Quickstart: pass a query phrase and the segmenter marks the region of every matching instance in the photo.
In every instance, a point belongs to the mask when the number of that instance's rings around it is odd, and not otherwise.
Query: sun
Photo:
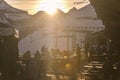
[[[37,6],[37,11],[43,10],[44,11],[45,11],[50,14],[55,14],[55,13],[58,8],[61,9],[65,6],[62,6],[59,4],[64,3],[63,0],[43,0],[41,1],[40,2],[38,8]]]
[[[47,4],[46,2],[46,7],[45,11],[49,13],[50,14],[54,14],[56,11],[58,7],[57,8],[57,3],[55,1],[51,0],[49,0],[49,3],[48,0],[46,0]]]

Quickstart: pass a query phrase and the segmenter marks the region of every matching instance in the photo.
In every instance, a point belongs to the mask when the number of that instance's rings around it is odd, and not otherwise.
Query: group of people
[[[45,77],[48,70],[49,71],[51,70],[50,67],[52,68],[52,64],[50,58],[59,57],[66,57],[64,56],[68,57],[72,54],[70,53],[66,50],[60,51],[57,47],[57,49],[52,48],[54,49],[51,49],[51,51],[48,51],[47,47],[43,46],[42,45],[41,50],[37,50],[35,54],[34,52],[34,56],[30,56],[33,54],[29,51],[27,51],[19,58],[19,62],[18,62],[20,70],[19,72],[19,76],[23,76],[19,79],[21,80],[25,79],[26,80],[37,80],[41,78],[43,79],[41,80],[45,80],[42,78],[47,78]],[[78,64],[79,66],[76,68],[80,68],[80,56],[81,48],[80,49],[79,45],[77,45],[76,48],[75,52],[78,60]],[[24,79],[21,79],[22,78]]]
[[[46,80],[47,77],[46,76],[47,66],[48,62],[46,62],[50,60],[47,58],[46,57],[47,53],[48,55],[48,51],[46,47],[44,45],[42,48],[41,46],[41,51],[37,50],[33,55],[30,51],[26,51],[22,56],[19,57],[18,63],[17,61],[18,67],[18,79],[21,80]]]

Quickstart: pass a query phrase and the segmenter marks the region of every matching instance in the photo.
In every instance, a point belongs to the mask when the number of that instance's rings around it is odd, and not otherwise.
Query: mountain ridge
[[[11,6],[6,2],[4,0],[0,0],[0,13],[4,14],[2,15],[0,15],[0,22],[5,22],[3,23],[8,24],[16,28],[20,31],[21,37],[22,38],[23,38],[29,34],[40,28],[48,26],[50,24],[55,24],[50,26],[55,26],[56,24],[62,26],[74,26],[72,25],[76,26],[80,26],[78,25],[85,26],[83,25],[87,26],[87,21],[91,26],[92,22],[94,25],[95,21],[94,19],[98,18],[97,17],[94,9],[90,4],[82,8],[78,9],[74,7],[69,10],[68,13],[64,13],[62,10],[58,9],[57,10],[55,14],[51,16],[47,12],[43,11],[39,11],[35,14],[34,15],[30,15],[25,11],[15,8]],[[88,17],[90,17],[89,20],[88,19]],[[85,18],[86,16],[87,18]]]

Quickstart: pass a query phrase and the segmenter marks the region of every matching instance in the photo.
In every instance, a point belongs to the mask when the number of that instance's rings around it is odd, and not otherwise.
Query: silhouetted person
[[[23,62],[26,66],[26,73],[25,71],[26,76],[26,80],[28,80],[28,66],[30,62],[31,58],[31,56],[30,51],[28,51],[24,53],[23,56]]]
[[[41,56],[42,57],[39,51],[37,50],[34,56],[34,57],[36,60],[40,60]]]
[[[27,68],[28,68],[27,76],[27,80],[39,80],[40,78],[40,72],[41,74],[40,70],[41,66],[40,68],[40,62],[34,59],[30,60],[30,61]]]
[[[109,57],[106,57],[106,60],[104,64],[103,65],[103,70],[104,80],[112,80],[113,72],[113,64],[111,62]]]
[[[81,61],[81,53],[80,55],[81,51],[81,47],[80,49],[79,44],[77,44],[76,49],[77,60],[78,64],[77,63],[78,67],[77,67],[79,72],[81,65],[80,61],[81,63],[80,59]]]
[[[30,51],[28,51],[24,53],[23,56],[23,61],[27,66],[29,62],[31,58],[31,56]]]
[[[41,52],[42,54],[46,51],[46,47],[43,45],[41,48]]]
[[[79,53],[81,52],[81,49],[78,43],[76,47],[76,52]]]

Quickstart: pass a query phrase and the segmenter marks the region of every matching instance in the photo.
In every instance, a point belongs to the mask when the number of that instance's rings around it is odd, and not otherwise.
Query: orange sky
[[[14,7],[28,11],[31,15],[32,14],[37,13],[35,12],[42,10],[49,11],[51,11],[47,9],[49,9],[54,10],[52,9],[59,8],[63,11],[66,12],[71,8],[73,7],[80,8],[86,5],[87,4],[89,4],[89,1],[87,0],[5,0],[5,1]],[[84,1],[84,3],[80,3],[83,2]]]

